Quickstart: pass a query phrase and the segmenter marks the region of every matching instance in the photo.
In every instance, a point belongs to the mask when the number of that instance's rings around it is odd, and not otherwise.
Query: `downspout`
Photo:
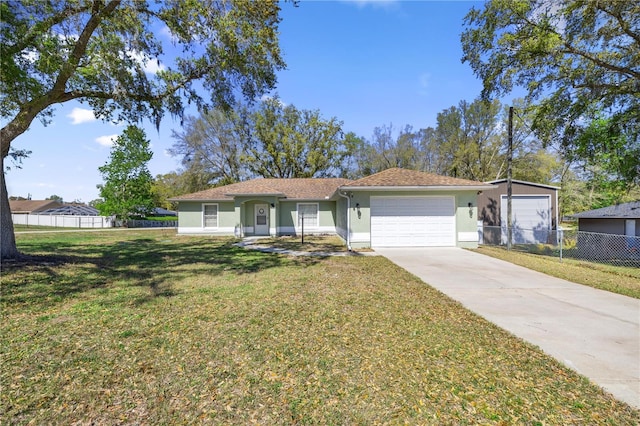
[[[347,199],[347,228],[346,237],[347,247],[349,251],[352,251],[350,235],[351,229],[350,212],[351,208],[350,203],[350,197],[348,194],[346,195],[339,191],[338,190],[338,195],[342,197]]]
[[[559,207],[559,201],[558,190],[556,190],[555,193],[555,215],[556,229],[559,229],[561,226],[559,212],[560,212]]]

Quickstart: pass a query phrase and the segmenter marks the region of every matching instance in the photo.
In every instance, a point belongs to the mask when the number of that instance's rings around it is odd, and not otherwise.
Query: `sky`
[[[277,88],[270,94],[279,96],[283,103],[295,105],[297,109],[316,110],[326,119],[335,118],[343,122],[343,130],[370,139],[376,127],[392,126],[397,132],[409,124],[415,130],[435,125],[437,114],[463,100],[472,101],[479,96],[482,86],[468,65],[461,62],[462,52],[460,41],[464,17],[472,7],[483,7],[480,1],[372,1],[366,0],[344,1],[303,1],[296,7],[290,3],[283,4],[279,28],[281,49],[288,68],[279,72]],[[13,141],[13,148],[31,150],[32,154],[23,161],[21,169],[12,166],[6,177],[9,195],[44,199],[53,195],[61,196],[65,202],[78,201],[88,202],[99,197],[97,186],[103,180],[97,168],[108,162],[111,140],[121,134],[125,128],[96,120],[89,106],[75,101],[56,106],[52,123],[45,127],[36,119],[28,132]],[[150,122],[142,123],[154,154],[148,166],[152,176],[176,171],[180,166],[179,159],[168,155],[167,150],[173,145],[172,130],[181,131],[179,122],[167,116],[162,123],[158,132]]]

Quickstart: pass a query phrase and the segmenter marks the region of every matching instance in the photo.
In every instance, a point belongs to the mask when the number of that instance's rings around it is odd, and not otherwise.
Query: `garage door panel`
[[[545,195],[514,195],[512,198],[512,212],[513,242],[517,244],[547,243],[549,232],[551,228],[551,200],[549,196]],[[506,245],[507,233],[507,196],[503,195],[501,203],[502,242]]]
[[[447,246],[455,246],[455,205],[453,197],[371,197],[371,241],[373,247]]]

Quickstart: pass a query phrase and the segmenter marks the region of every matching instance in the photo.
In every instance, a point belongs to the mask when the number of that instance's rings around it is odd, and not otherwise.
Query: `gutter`
[[[466,190],[488,190],[497,187],[496,185],[485,184],[483,185],[448,185],[426,186],[344,186],[340,188],[341,190],[358,191],[412,191],[441,191],[452,190],[459,191]]]
[[[348,251],[352,252],[350,233],[351,224],[350,217],[350,212],[351,208],[350,201],[350,196],[347,194],[343,194],[342,192],[338,191],[338,195],[342,197],[347,199],[347,232],[346,239]]]

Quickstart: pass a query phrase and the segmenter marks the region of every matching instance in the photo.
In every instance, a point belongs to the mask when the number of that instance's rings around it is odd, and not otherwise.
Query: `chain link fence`
[[[528,229],[514,228],[512,232],[512,250],[557,257],[561,260],[567,258],[608,264],[614,266],[635,267],[640,268],[640,237],[568,230]],[[494,226],[484,226],[478,229],[479,237],[479,244],[507,247],[508,232],[506,227]]]

